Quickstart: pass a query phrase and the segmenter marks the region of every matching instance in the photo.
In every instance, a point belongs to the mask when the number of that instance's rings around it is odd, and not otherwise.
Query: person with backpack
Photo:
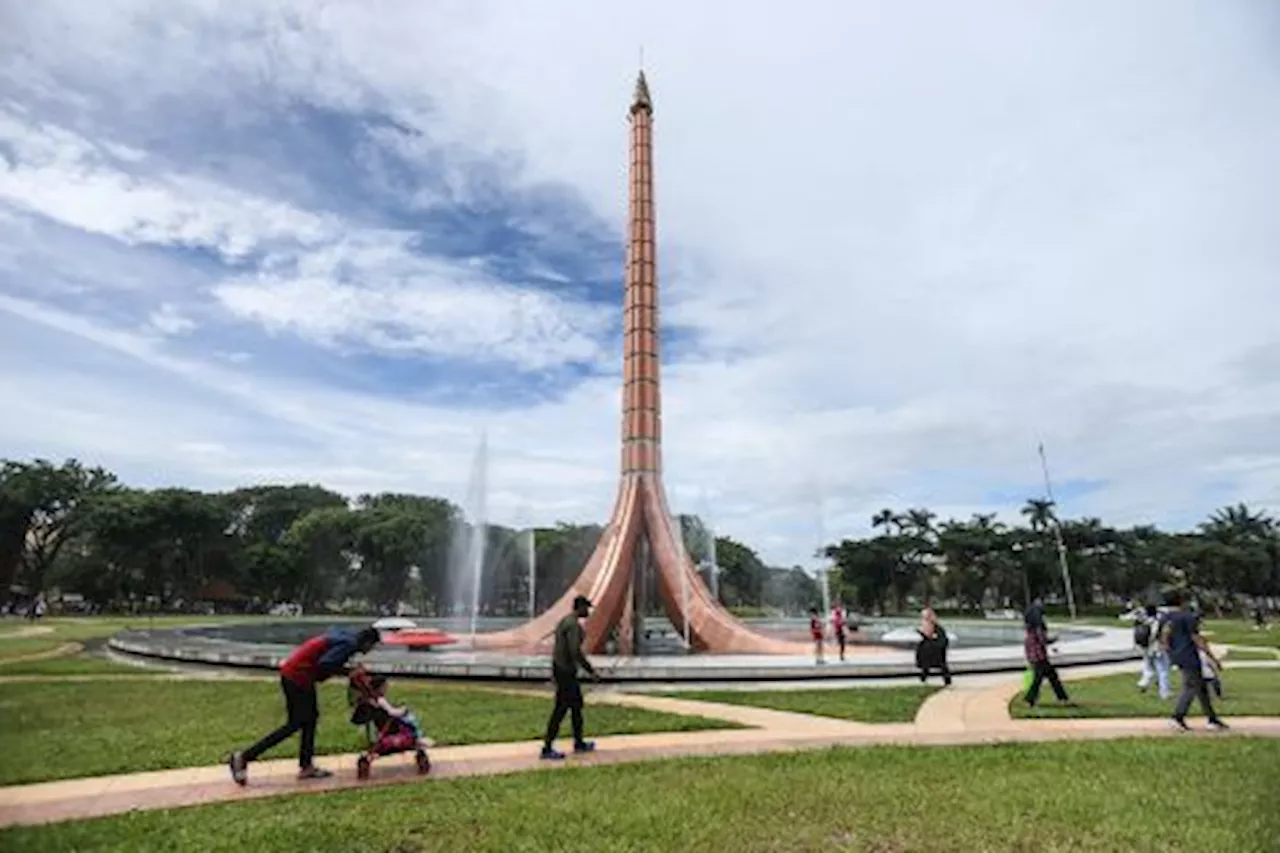
[[[1161,621],[1156,605],[1148,605],[1143,614],[1139,616],[1134,628],[1134,643],[1142,652],[1142,673],[1137,685],[1139,690],[1145,694],[1153,680],[1157,682],[1159,697],[1163,700],[1167,700],[1171,697],[1170,678],[1170,661],[1159,640]]]

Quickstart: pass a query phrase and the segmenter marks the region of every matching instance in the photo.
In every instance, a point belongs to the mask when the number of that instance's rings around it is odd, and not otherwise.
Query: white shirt
[[[1207,680],[1213,680],[1217,678],[1218,674],[1206,652],[1200,649],[1199,656],[1202,673],[1202,677]]]

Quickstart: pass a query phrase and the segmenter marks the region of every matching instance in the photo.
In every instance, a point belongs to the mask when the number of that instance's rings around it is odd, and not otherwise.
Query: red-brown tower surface
[[[549,610],[519,628],[475,637],[478,648],[544,648],[558,621],[570,612],[573,598],[585,594],[595,606],[586,624],[586,650],[600,654],[612,630],[617,627],[619,653],[633,654],[637,582],[646,571],[653,570],[659,599],[671,623],[683,632],[687,619],[690,642],[697,650],[724,653],[807,654],[809,646],[763,636],[748,629],[714,600],[684,552],[669,509],[662,479],[660,375],[653,170],[653,104],[643,71],[638,78],[630,111],[629,223],[625,273],[623,395],[621,482],[610,521],[581,575]]]

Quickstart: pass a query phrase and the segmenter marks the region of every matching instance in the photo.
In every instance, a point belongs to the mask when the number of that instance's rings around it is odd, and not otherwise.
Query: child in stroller
[[[349,676],[348,700],[353,709],[351,723],[365,728],[368,747],[357,761],[357,775],[359,779],[368,779],[371,764],[377,757],[409,751],[415,751],[418,773],[423,774],[429,773],[430,765],[427,749],[431,742],[423,734],[417,718],[409,709],[394,706],[385,697],[387,678],[370,674],[362,667],[357,667]]]

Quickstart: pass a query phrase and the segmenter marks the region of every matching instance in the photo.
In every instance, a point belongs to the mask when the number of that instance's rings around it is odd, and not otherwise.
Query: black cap
[[[589,609],[593,607],[591,602],[586,596],[578,595],[573,602],[573,608],[576,610],[585,607]]]

